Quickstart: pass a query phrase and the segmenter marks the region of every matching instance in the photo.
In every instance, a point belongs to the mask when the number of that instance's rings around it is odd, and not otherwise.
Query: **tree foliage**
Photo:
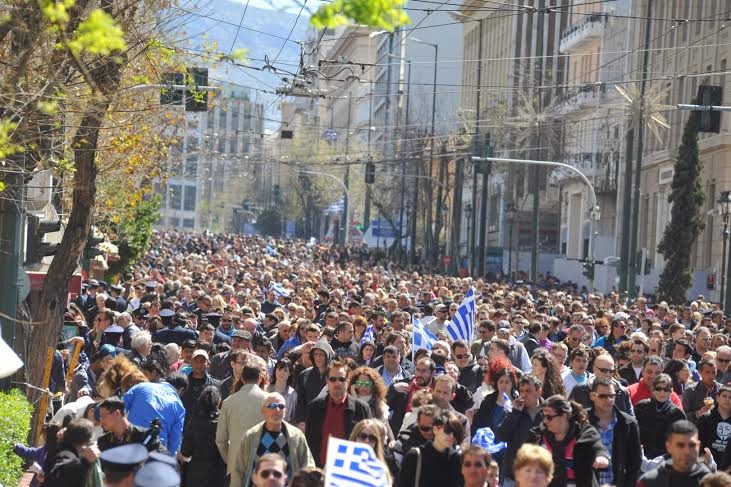
[[[274,236],[279,237],[282,232],[282,221],[283,215],[278,209],[265,209],[258,215],[255,227],[259,233],[265,236]]]
[[[18,484],[23,472],[22,467],[22,459],[13,453],[13,447],[16,442],[22,443],[26,442],[30,426],[32,407],[20,391],[13,389],[8,392],[0,392],[0,431],[3,431],[0,435],[0,485],[14,486]]]
[[[693,270],[691,263],[692,245],[705,226],[701,211],[706,197],[702,190],[700,178],[702,170],[702,163],[699,158],[698,139],[696,128],[697,112],[692,112],[685,126],[681,144],[678,151],[678,157],[674,165],[674,174],[668,201],[672,206],[670,223],[666,228],[658,248],[659,252],[663,254],[666,264],[660,277],[659,288],[659,297],[671,304],[684,304],[686,300],[686,293],[692,282]]]
[[[409,18],[403,8],[406,0],[334,0],[321,6],[311,18],[310,23],[318,29],[327,28],[332,28],[350,23],[366,25],[391,30],[409,23]]]

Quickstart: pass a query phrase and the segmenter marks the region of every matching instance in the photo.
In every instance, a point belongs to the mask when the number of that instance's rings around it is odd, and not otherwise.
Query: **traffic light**
[[[273,188],[273,198],[276,204],[280,199],[280,186],[278,185],[274,185]]]
[[[366,162],[365,173],[365,183],[368,184],[373,184],[375,181],[375,164],[372,162],[368,162],[367,164]]]
[[[590,280],[594,279],[595,265],[596,264],[592,261],[584,261],[582,265],[583,269],[582,273],[586,278]]]
[[[26,245],[26,256],[25,265],[39,264],[44,257],[55,255],[59,244],[45,243],[43,240],[45,233],[56,232],[61,229],[61,220],[41,220],[37,217],[29,214],[27,217],[28,223],[28,229]]]
[[[723,102],[723,88],[719,86],[700,85],[698,89],[698,93],[697,104],[705,106],[721,106]],[[697,114],[697,123],[696,128],[697,132],[701,132],[720,133],[721,112],[717,111],[703,111]]]

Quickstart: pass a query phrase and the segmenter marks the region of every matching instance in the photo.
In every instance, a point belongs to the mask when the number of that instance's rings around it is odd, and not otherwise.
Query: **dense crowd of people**
[[[52,371],[51,390],[64,393],[45,429],[45,445],[33,449],[17,444],[17,453],[36,463],[36,486],[129,485],[235,487],[324,485],[330,439],[337,438],[370,445],[388,486],[461,487],[730,486],[731,448],[726,448],[731,434],[731,320],[701,296],[684,307],[582,292],[555,283],[531,286],[420,273],[347,258],[348,253],[335,247],[243,236],[155,232],[149,252],[117,285],[91,279],[66,312],[66,324],[78,337],[60,341]],[[475,291],[474,340],[451,339],[448,328],[470,288]],[[434,340],[426,346],[416,346],[414,329],[427,330]]]

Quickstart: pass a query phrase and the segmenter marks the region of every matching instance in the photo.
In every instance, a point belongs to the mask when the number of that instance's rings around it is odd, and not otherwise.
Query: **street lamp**
[[[505,214],[509,227],[508,250],[508,279],[511,280],[512,270],[512,254],[513,232],[513,228],[514,220],[516,216],[516,208],[513,203],[509,203],[506,210]]]
[[[471,227],[471,219],[473,211],[472,205],[468,202],[465,206],[464,211],[466,218],[468,234],[469,236],[469,230]],[[468,238],[467,248],[468,256],[469,254],[469,240]]]
[[[722,191],[718,201],[720,208],[720,213],[722,217],[723,226],[722,237],[723,244],[722,259],[721,281],[720,300],[721,308],[724,308],[724,303],[728,303],[728,300],[725,294],[727,278],[726,274],[727,258],[727,246],[729,235],[729,217],[731,214],[731,191]]]

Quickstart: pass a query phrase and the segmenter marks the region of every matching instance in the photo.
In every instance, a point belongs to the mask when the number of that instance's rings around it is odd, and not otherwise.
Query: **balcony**
[[[575,50],[581,49],[594,40],[600,39],[604,30],[606,22],[606,16],[599,14],[594,14],[586,17],[565,29],[561,36],[559,47],[560,52],[565,54]]]
[[[559,114],[567,114],[585,109],[592,109],[598,107],[601,103],[606,94],[606,86],[602,83],[592,83],[581,86],[576,92],[566,94],[558,107]]]

